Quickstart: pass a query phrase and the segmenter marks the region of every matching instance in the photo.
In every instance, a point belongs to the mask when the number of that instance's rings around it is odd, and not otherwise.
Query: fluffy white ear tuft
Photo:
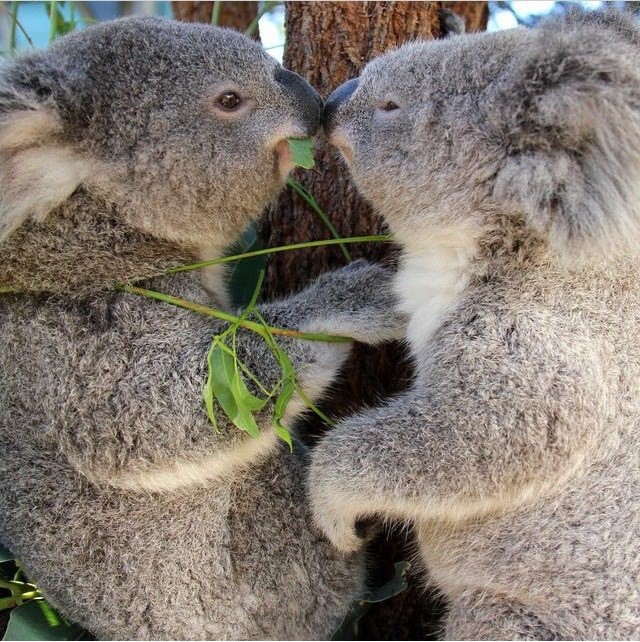
[[[27,219],[41,220],[54,208],[66,200],[89,174],[90,164],[55,139],[62,127],[54,113],[43,108],[22,110],[3,115],[0,119],[0,178],[3,188],[0,197],[0,243]]]
[[[487,118],[509,152],[497,177],[494,195],[498,202],[522,214],[527,222],[557,250],[568,255],[635,251],[640,241],[640,96],[640,51],[629,35],[609,27],[604,17],[595,16],[584,22],[557,22],[536,31],[528,49],[487,92]]]

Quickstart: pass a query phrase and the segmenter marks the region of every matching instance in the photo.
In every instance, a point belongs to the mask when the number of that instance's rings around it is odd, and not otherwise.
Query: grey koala
[[[620,14],[571,12],[535,28],[457,37],[446,41],[409,44],[369,63],[361,76],[338,89],[325,106],[325,130],[343,153],[358,187],[386,219],[405,251],[395,286],[409,320],[407,337],[418,371],[410,391],[341,422],[313,451],[308,488],[317,523],[340,550],[355,551],[361,544],[353,524],[371,517],[414,523],[419,554],[431,582],[450,602],[443,633],[449,639],[636,639],[640,638],[640,345],[637,339],[640,306],[640,32],[632,18]]]
[[[158,276],[167,267],[217,256],[277,194],[292,164],[285,138],[316,133],[322,101],[303,79],[283,69],[253,41],[233,31],[156,19],[127,19],[99,25],[60,39],[48,51],[26,54],[0,70],[0,171],[3,187],[0,203],[0,525],[0,540],[20,558],[29,577],[38,582],[48,600],[66,616],[102,638],[309,639],[328,636],[362,587],[362,556],[339,553],[312,526],[304,489],[305,451],[297,442],[292,453],[277,439],[267,412],[261,413],[261,437],[250,438],[219,416],[219,434],[210,425],[202,400],[210,341],[227,325],[182,309],[114,290],[114,285],[142,278],[140,285],[209,305],[225,306],[224,274],[218,270]],[[389,271],[359,262],[320,279],[295,297],[260,307],[268,324],[295,329],[341,333],[362,341],[377,342],[403,333],[401,316],[385,322],[394,299]],[[334,380],[350,346],[288,339],[280,342],[293,361],[303,390],[314,399]],[[261,337],[242,330],[236,349],[248,367],[269,387],[276,383],[280,371]],[[305,406],[295,398],[288,408],[288,426]]]

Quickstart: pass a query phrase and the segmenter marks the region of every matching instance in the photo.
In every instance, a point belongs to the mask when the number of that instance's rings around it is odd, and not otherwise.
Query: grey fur
[[[293,455],[275,437],[266,412],[260,417],[262,437],[253,441],[220,416],[218,435],[208,421],[202,399],[209,345],[226,324],[181,309],[112,290],[115,284],[142,276],[142,285],[209,305],[222,305],[226,297],[220,274],[191,272],[151,279],[167,266],[217,256],[283,187],[276,154],[277,142],[295,133],[311,133],[302,104],[273,79],[279,66],[249,39],[229,30],[157,20],[129,19],[93,27],[59,41],[48,51],[23,56],[0,73],[0,171],[6,178],[1,211],[0,288],[20,290],[0,297],[0,540],[14,552],[50,602],[66,616],[102,638],[218,639],[315,638],[328,636],[361,588],[362,556],[338,553],[311,526],[304,491],[305,449],[296,441]],[[387,270],[358,262],[321,279],[296,296],[260,308],[269,324],[312,331],[337,331],[372,343],[402,334],[403,320],[387,315],[395,300]],[[304,389],[314,399],[333,381],[349,351],[348,345],[287,340],[279,342],[289,353]],[[255,100],[254,110],[233,123],[206,109],[212,88],[230,81]],[[279,370],[261,338],[241,330],[236,347],[245,363],[266,385],[275,384]],[[289,408],[288,426],[304,407],[295,399]]]
[[[361,543],[353,526],[361,518],[372,516],[415,523],[419,550],[431,582],[451,603],[443,634],[450,639],[638,639],[640,634],[640,348],[637,338],[640,309],[639,202],[640,71],[639,31],[632,18],[611,12],[591,14],[573,13],[535,28],[408,45],[368,64],[354,94],[335,109],[329,136],[344,152],[356,183],[386,219],[405,250],[396,285],[410,318],[408,335],[418,370],[411,391],[340,423],[313,451],[308,485],[316,521],[339,549],[353,552]],[[383,111],[391,99],[401,109]]]

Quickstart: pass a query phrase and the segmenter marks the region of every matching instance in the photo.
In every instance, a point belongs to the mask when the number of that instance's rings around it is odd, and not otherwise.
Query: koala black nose
[[[330,95],[325,104],[322,116],[322,125],[328,136],[335,126],[335,117],[338,109],[341,104],[350,98],[359,86],[359,77],[348,81],[341,85]]]
[[[276,81],[287,89],[293,96],[296,103],[296,106],[300,108],[304,125],[307,130],[307,134],[312,136],[316,134],[320,126],[321,115],[323,102],[316,90],[299,75],[284,68],[280,67],[276,70],[275,77]]]

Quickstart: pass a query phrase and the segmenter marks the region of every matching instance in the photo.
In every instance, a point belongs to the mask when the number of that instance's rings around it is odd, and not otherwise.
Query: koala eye
[[[220,95],[217,100],[218,105],[223,109],[227,111],[232,111],[238,108],[242,103],[242,98],[236,93],[232,91],[227,91]]]

